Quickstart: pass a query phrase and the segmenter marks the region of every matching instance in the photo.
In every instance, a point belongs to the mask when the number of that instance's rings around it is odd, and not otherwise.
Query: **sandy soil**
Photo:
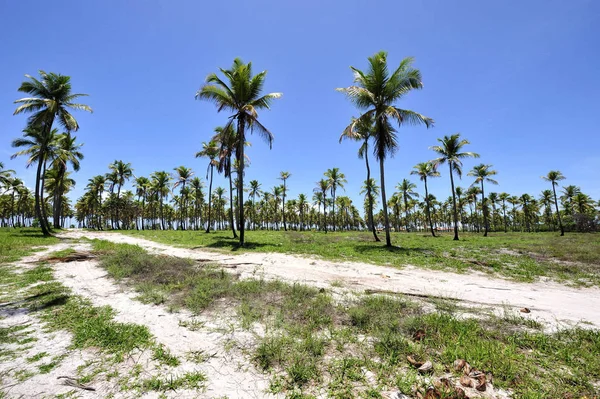
[[[73,230],[61,234],[66,238],[96,238],[118,243],[125,243],[138,245],[153,253],[196,259],[204,259],[234,266],[242,277],[260,276],[294,282],[300,282],[319,287],[327,287],[334,283],[352,290],[362,291],[367,289],[382,290],[413,295],[428,295],[456,299],[470,304],[501,308],[509,307],[515,309],[528,308],[532,313],[522,315],[547,323],[552,328],[564,327],[577,325],[600,328],[600,312],[594,304],[600,303],[600,289],[567,287],[556,282],[542,281],[531,283],[522,283],[495,278],[480,273],[460,274],[422,269],[410,266],[400,269],[362,263],[325,261],[320,259],[273,253],[249,253],[230,255],[198,249],[179,248],[113,232],[97,232]]]

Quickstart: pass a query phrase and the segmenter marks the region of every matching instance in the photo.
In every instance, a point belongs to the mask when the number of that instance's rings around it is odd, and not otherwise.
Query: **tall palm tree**
[[[460,140],[460,134],[458,133],[450,136],[445,136],[441,139],[436,139],[442,144],[431,147],[432,150],[441,156],[436,159],[433,162],[436,167],[444,163],[448,163],[449,167],[453,202],[454,230],[454,240],[459,240],[458,229],[458,213],[456,201],[456,196],[453,176],[455,172],[461,179],[462,175],[462,159],[470,157],[478,158],[479,154],[472,152],[461,152],[463,147],[471,142],[465,139]]]
[[[565,177],[560,171],[556,170],[554,171],[550,171],[547,175],[541,177],[546,181],[551,182],[553,191],[555,207],[559,223],[559,227],[561,232],[560,236],[564,236],[564,229],[561,218],[560,213],[558,206],[558,201],[556,193],[556,187],[559,181],[565,180]]]
[[[141,223],[141,229],[144,230],[144,218],[145,204],[148,191],[150,185],[150,181],[147,177],[141,176],[135,178],[134,185],[136,189],[136,194],[138,197],[138,201],[141,201],[140,213]],[[136,225],[137,227],[137,220]]]
[[[96,223],[99,230],[103,230],[102,217],[102,196],[105,188],[106,180],[106,176],[102,175],[98,175],[91,178],[87,186],[91,193],[90,200],[92,200],[91,204],[96,207]]]
[[[403,178],[403,181],[396,186],[396,187],[401,194],[403,199],[406,216],[406,228],[407,232],[410,232],[410,216],[409,212],[408,201],[413,199],[413,197],[417,197],[420,195],[414,191],[416,189],[416,185],[408,180]]]
[[[484,163],[474,166],[472,170],[468,172],[468,176],[472,176],[476,178],[473,185],[480,183],[482,202],[481,201],[484,224],[484,237],[487,237],[489,228],[488,223],[488,218],[487,199],[484,192],[484,181],[497,186],[498,182],[490,177],[496,175],[497,171],[491,169],[492,165],[485,165]]]
[[[16,229],[15,216],[16,215],[15,208],[15,200],[16,196],[19,192],[24,186],[23,181],[19,178],[8,178],[6,184],[7,190],[11,192],[11,196],[10,215],[12,226]]]
[[[0,162],[0,186],[4,186],[8,184],[10,181],[11,176],[15,173],[15,171],[10,169],[5,169],[5,167],[4,163]]]
[[[301,193],[300,195],[299,193],[298,199],[296,204],[298,209],[299,217],[299,230],[303,232],[305,225],[305,214],[308,207],[308,205],[307,198],[305,194]]]
[[[83,153],[80,150],[83,145],[76,143],[76,137],[72,136],[70,132],[67,132],[57,136],[56,156],[53,161],[53,166],[58,170],[58,179],[63,180],[69,163],[75,172],[80,169],[80,162],[84,157]],[[63,185],[58,183],[57,188],[59,189],[54,192],[53,222],[54,228],[60,228],[61,217],[62,213],[62,204],[63,192],[61,192]]]
[[[412,67],[413,58],[409,57],[402,60],[399,66],[390,74],[387,63],[387,52],[381,51],[368,58],[369,66],[367,72],[351,67],[354,73],[354,85],[346,88],[337,89],[345,94],[363,113],[353,124],[367,118],[373,118],[375,122],[374,140],[375,144],[375,155],[380,164],[380,178],[382,202],[386,233],[386,245],[391,247],[391,242],[385,185],[384,161],[387,156],[392,156],[398,147],[395,131],[391,123],[395,121],[398,125],[411,124],[425,124],[428,128],[434,124],[432,119],[413,111],[397,108],[394,104],[412,90],[423,88],[420,71]]]
[[[338,170],[340,169],[336,167],[327,170],[324,175],[327,179],[328,185],[332,195],[332,208],[333,206],[332,215],[332,219],[333,231],[335,232],[336,227],[335,212],[336,192],[338,188],[344,188],[344,184],[348,182],[347,181],[344,174]]]
[[[117,195],[116,218],[116,225],[117,229],[120,229],[120,220],[119,216],[120,200],[121,189],[125,182],[131,178],[133,174],[133,170],[130,163],[126,163],[121,160],[116,160],[109,165],[112,175],[116,177],[115,183],[117,187]]]
[[[429,224],[432,236],[435,237],[435,232],[434,230],[430,212],[430,200],[428,192],[427,179],[430,178],[440,177],[440,173],[436,169],[436,168],[432,162],[421,162],[414,166],[411,175],[419,175],[420,180],[424,182],[425,192],[426,214],[427,219]]]
[[[323,206],[323,215],[322,228],[327,234],[327,213],[326,209],[327,201],[327,192],[330,188],[329,181],[324,179],[322,179],[316,183],[317,185],[314,190],[316,198],[316,201],[320,202]],[[321,194],[317,196],[318,192]]]
[[[203,182],[197,175],[191,179],[190,183],[192,195],[194,203],[194,229],[198,230],[198,225],[202,223],[202,208],[204,203]]]
[[[283,186],[282,197],[283,201],[282,210],[282,216],[284,228],[285,231],[287,231],[286,217],[285,208],[285,200],[287,193],[287,189],[286,182],[289,177],[291,177],[291,173],[286,171],[281,171],[279,179],[283,181]]]
[[[151,182],[154,192],[155,190],[159,197],[159,209],[160,213],[161,223],[162,230],[166,230],[165,220],[164,213],[164,201],[168,195],[170,191],[169,189],[171,177],[169,173],[165,171],[158,171],[151,174]]]
[[[281,97],[281,93],[269,93],[263,96],[262,91],[267,72],[263,71],[253,76],[251,63],[245,64],[241,59],[235,58],[231,69],[220,69],[221,73],[226,77],[227,83],[213,73],[206,78],[206,83],[196,92],[196,98],[213,102],[217,106],[218,111],[229,110],[234,113],[230,117],[230,124],[236,122],[239,139],[238,148],[236,155],[238,162],[238,205],[240,236],[239,234],[240,246],[244,245],[244,230],[245,225],[243,193],[244,187],[244,146],[246,142],[246,129],[249,128],[251,132],[255,131],[262,135],[268,142],[270,147],[273,139],[272,133],[258,121],[258,115],[257,110],[268,108],[273,100]]]
[[[369,228],[372,228],[375,232],[374,234],[376,241],[380,241],[376,234],[374,219],[372,214],[374,205],[373,196],[379,195],[379,187],[374,177],[364,181],[361,189],[360,194],[365,194],[365,198],[367,203],[367,215],[369,219]]]
[[[44,177],[42,170],[47,158],[46,152],[48,148],[41,143],[48,143],[56,118],[60,125],[69,132],[78,130],[79,126],[76,120],[70,112],[72,109],[92,112],[91,108],[86,105],[73,102],[86,94],[72,94],[71,77],[54,73],[49,73],[39,70],[40,79],[25,74],[26,80],[20,86],[18,90],[31,96],[16,100],[14,104],[21,104],[14,110],[14,115],[25,113],[31,113],[28,122],[29,129],[39,130],[39,135],[44,138],[40,140],[39,159],[36,175],[35,202],[35,211],[44,235],[50,235],[50,230],[42,210],[42,204],[43,188],[40,180]]]
[[[22,155],[28,156],[26,163],[27,168],[37,161],[36,182],[36,194],[35,211],[44,235],[50,235],[49,227],[45,213],[44,200],[44,178],[47,166],[47,161],[55,154],[56,142],[58,132],[55,128],[46,134],[42,128],[34,127],[27,127],[23,132],[23,137],[13,140],[12,146],[16,148],[26,147],[25,149],[17,152],[11,156],[11,160]]]
[[[252,180],[248,183],[250,184],[250,188],[249,195],[252,199],[252,209],[253,227],[255,230],[256,226],[256,207],[255,200],[256,196],[260,196],[261,192],[260,188],[261,184],[256,180]]]
[[[507,226],[506,207],[506,202],[510,197],[511,196],[507,193],[504,192],[499,194],[499,199],[502,203],[503,218],[504,226],[504,231],[506,234],[507,230]]]
[[[173,169],[177,173],[175,176],[175,182],[173,186],[173,190],[174,189],[179,186],[180,188],[181,205],[180,214],[180,229],[185,231],[185,222],[187,218],[187,203],[189,191],[186,190],[186,185],[191,179],[194,174],[192,169],[184,166],[180,166]]]
[[[45,185],[45,189],[53,198],[53,206],[54,210],[59,209],[56,203],[57,194],[61,192],[61,200],[63,195],[70,191],[72,187],[76,184],[75,180],[69,177],[70,172],[61,170],[57,167],[54,167],[47,170],[44,177]],[[53,226],[56,228],[61,228],[61,221],[64,209],[61,207],[61,212],[57,215],[59,216],[58,223]]]
[[[215,166],[218,166],[218,162],[216,159],[219,153],[219,147],[215,141],[210,141],[209,143],[203,142],[202,145],[203,149],[195,154],[196,158],[202,157],[206,157],[210,160],[207,169],[207,174],[206,178],[209,179],[208,207],[208,220],[207,227],[205,232],[208,233],[210,232],[211,223],[211,219],[212,213],[211,214],[212,194],[213,172]]]
[[[358,152],[359,159],[365,158],[365,160],[367,175],[365,182],[371,182],[371,174],[368,155],[369,145],[370,140],[374,135],[375,131],[374,121],[372,116],[368,115],[357,121],[356,118],[352,118],[352,122],[344,131],[339,139],[340,143],[346,138],[362,142]],[[373,213],[373,193],[369,191],[371,186],[370,184],[364,186],[368,189],[366,193],[367,199],[367,208],[368,226],[371,230],[376,242],[380,241],[375,228]]]

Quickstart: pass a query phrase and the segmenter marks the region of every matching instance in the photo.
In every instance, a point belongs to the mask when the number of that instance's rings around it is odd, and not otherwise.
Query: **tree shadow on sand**
[[[416,253],[423,254],[429,254],[431,250],[427,248],[413,247],[408,247],[410,248],[395,246],[388,247],[384,245],[372,243],[373,244],[358,244],[353,247],[359,253],[368,255],[371,254],[376,254],[389,253],[408,256]]]
[[[274,244],[257,243],[251,242],[246,242],[242,248],[239,243],[238,238],[234,239],[228,236],[227,239],[220,239],[206,246],[207,248],[211,248],[228,249],[232,251],[236,251],[240,249],[255,249],[267,247],[274,247]]]

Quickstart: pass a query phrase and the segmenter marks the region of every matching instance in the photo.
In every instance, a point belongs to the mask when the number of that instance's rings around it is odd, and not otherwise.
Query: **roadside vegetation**
[[[136,290],[140,300],[170,307],[174,311],[183,307],[197,314],[234,310],[238,318],[237,328],[253,332],[256,342],[247,354],[257,368],[272,375],[271,392],[284,392],[289,397],[308,397],[322,393],[338,398],[381,397],[383,392],[399,391],[409,395],[419,392],[424,395],[432,382],[439,397],[458,397],[459,377],[470,375],[454,363],[463,359],[470,368],[473,387],[460,388],[467,392],[478,384],[472,370],[483,372],[488,389],[500,393],[512,392],[515,397],[533,398],[593,395],[599,390],[594,384],[600,376],[600,362],[595,355],[600,349],[600,331],[577,328],[546,334],[539,322],[508,312],[502,317],[482,314],[440,301],[416,302],[400,296],[357,295],[331,289],[318,289],[302,285],[257,279],[239,280],[236,275],[212,265],[171,257],[150,255],[138,246],[93,241],[102,265],[112,277]],[[426,365],[431,361],[431,369],[423,373],[416,367]]]

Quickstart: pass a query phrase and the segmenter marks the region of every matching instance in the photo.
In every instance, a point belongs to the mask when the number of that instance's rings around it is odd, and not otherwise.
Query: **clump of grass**
[[[52,245],[60,241],[54,236],[44,237],[42,233],[38,229],[30,228],[12,229],[14,228],[0,228],[0,264],[10,263],[34,252],[35,247]]]
[[[203,373],[196,371],[198,372],[188,372],[181,376],[177,376],[169,375],[168,377],[162,378],[158,376],[154,376],[148,379],[143,380],[141,384],[141,389],[144,391],[157,391],[161,392],[170,391],[175,391],[179,389],[197,389],[203,387],[206,377]]]

